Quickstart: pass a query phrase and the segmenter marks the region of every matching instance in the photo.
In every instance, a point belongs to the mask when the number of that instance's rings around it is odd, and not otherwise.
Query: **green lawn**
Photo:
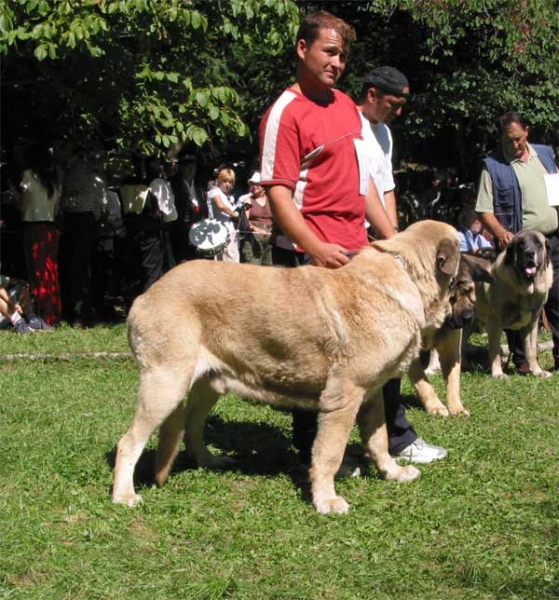
[[[51,335],[17,336],[8,331],[0,334],[0,599],[127,599],[352,600],[557,599],[559,595],[559,374],[546,381],[515,376],[499,382],[480,372],[463,374],[463,401],[473,415],[469,418],[433,418],[419,409],[407,380],[403,389],[412,404],[408,415],[423,438],[450,449],[446,461],[421,467],[422,477],[408,484],[389,483],[372,476],[340,481],[337,488],[353,506],[347,516],[319,516],[308,502],[304,477],[297,465],[290,441],[290,418],[283,413],[231,397],[222,400],[208,422],[207,437],[215,450],[239,457],[239,470],[220,474],[195,469],[182,454],[167,485],[159,490],[151,483],[154,438],[138,464],[136,483],[145,503],[135,510],[111,504],[110,494],[115,445],[130,423],[136,406],[137,369],[129,355],[124,326],[79,331],[64,328]],[[551,367],[550,352],[541,353],[542,366]],[[431,378],[442,394],[441,377]]]

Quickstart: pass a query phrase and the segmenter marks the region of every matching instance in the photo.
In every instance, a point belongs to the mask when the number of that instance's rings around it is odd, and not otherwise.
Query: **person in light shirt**
[[[400,116],[409,96],[410,90],[408,79],[403,73],[391,66],[381,66],[374,69],[366,76],[359,80],[363,83],[360,99],[357,105],[361,118],[363,138],[369,153],[369,169],[394,231],[398,231],[397,207],[392,162],[393,143],[391,131],[387,124]],[[383,388],[384,403],[390,452],[393,456],[413,462],[426,463],[445,458],[447,452],[445,448],[427,443],[419,437],[406,416],[406,407],[401,396],[401,379],[391,379]]]

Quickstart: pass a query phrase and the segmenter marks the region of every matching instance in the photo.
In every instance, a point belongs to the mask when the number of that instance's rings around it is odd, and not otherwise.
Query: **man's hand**
[[[509,244],[514,237],[513,233],[509,231],[503,230],[503,232],[498,235],[498,240],[500,249],[504,250]]]
[[[347,254],[347,249],[337,244],[322,243],[315,248],[312,253],[307,252],[311,258],[314,265],[322,267],[335,269],[347,264],[350,260]]]

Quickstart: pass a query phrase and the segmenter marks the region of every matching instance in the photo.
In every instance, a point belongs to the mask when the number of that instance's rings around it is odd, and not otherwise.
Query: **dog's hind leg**
[[[140,377],[139,404],[132,425],[118,443],[115,466],[113,492],[113,502],[133,506],[141,502],[141,497],[135,493],[133,480],[134,470],[137,462],[151,435],[158,426],[167,419],[182,401],[188,386],[188,375],[184,369],[171,369],[160,366],[143,370]]]
[[[173,463],[179,451],[181,442],[184,434],[185,414],[185,409],[184,402],[180,402],[173,412],[170,414],[160,427],[158,444],[155,465],[155,480],[157,485],[161,486],[166,482]]]
[[[189,394],[185,412],[185,430],[184,439],[187,452],[196,462],[199,467],[216,470],[230,468],[236,463],[229,457],[213,455],[206,446],[204,440],[204,426],[210,412],[219,398],[220,394],[214,390],[208,380],[201,380],[196,382]]]
[[[503,329],[500,320],[499,322],[494,317],[488,324],[487,328],[488,338],[488,347],[489,361],[492,377],[499,379],[504,379],[508,376],[503,372],[500,340]]]
[[[403,466],[398,465],[394,458],[390,456],[389,451],[388,435],[385,417],[382,389],[373,394],[362,406],[357,417],[357,421],[365,451],[365,456],[374,463],[380,475],[387,480],[402,482],[410,481],[420,476],[420,471],[411,465]]]
[[[532,374],[541,378],[549,378],[551,373],[542,369],[538,362],[537,353],[539,326],[538,317],[529,326],[519,331],[523,341],[524,350],[531,374]]]

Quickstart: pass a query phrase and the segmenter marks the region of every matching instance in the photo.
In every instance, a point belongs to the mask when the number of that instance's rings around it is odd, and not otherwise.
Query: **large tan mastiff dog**
[[[128,318],[129,340],[140,367],[139,405],[131,427],[117,445],[113,502],[134,505],[142,499],[134,492],[133,470],[151,434],[160,426],[156,465],[156,483],[164,484],[183,438],[188,452],[202,468],[221,468],[231,459],[213,456],[204,445],[203,431],[206,418],[220,395],[229,392],[278,406],[307,408],[320,413],[310,472],[312,503],[319,513],[346,513],[350,505],[334,491],[334,477],[342,461],[350,432],[357,417],[366,456],[372,459],[381,475],[390,480],[409,481],[420,475],[414,466],[399,466],[389,455],[381,388],[389,379],[404,374],[419,351],[423,330],[442,323],[447,309],[449,285],[458,268],[459,242],[454,227],[426,220],[385,241],[379,241],[358,253],[347,265],[334,271],[310,266],[286,269],[193,260],[172,270],[135,301]]]
[[[539,318],[553,282],[553,270],[550,260],[550,243],[543,234],[534,230],[525,230],[516,234],[504,251],[499,254],[491,269],[494,279],[493,283],[476,283],[476,307],[478,322],[488,335],[488,350],[492,376],[496,378],[506,378],[502,368],[501,349],[501,335],[504,329],[518,330],[524,342],[524,350],[531,374],[544,378],[551,377],[550,373],[541,368],[537,360],[537,351]]]

